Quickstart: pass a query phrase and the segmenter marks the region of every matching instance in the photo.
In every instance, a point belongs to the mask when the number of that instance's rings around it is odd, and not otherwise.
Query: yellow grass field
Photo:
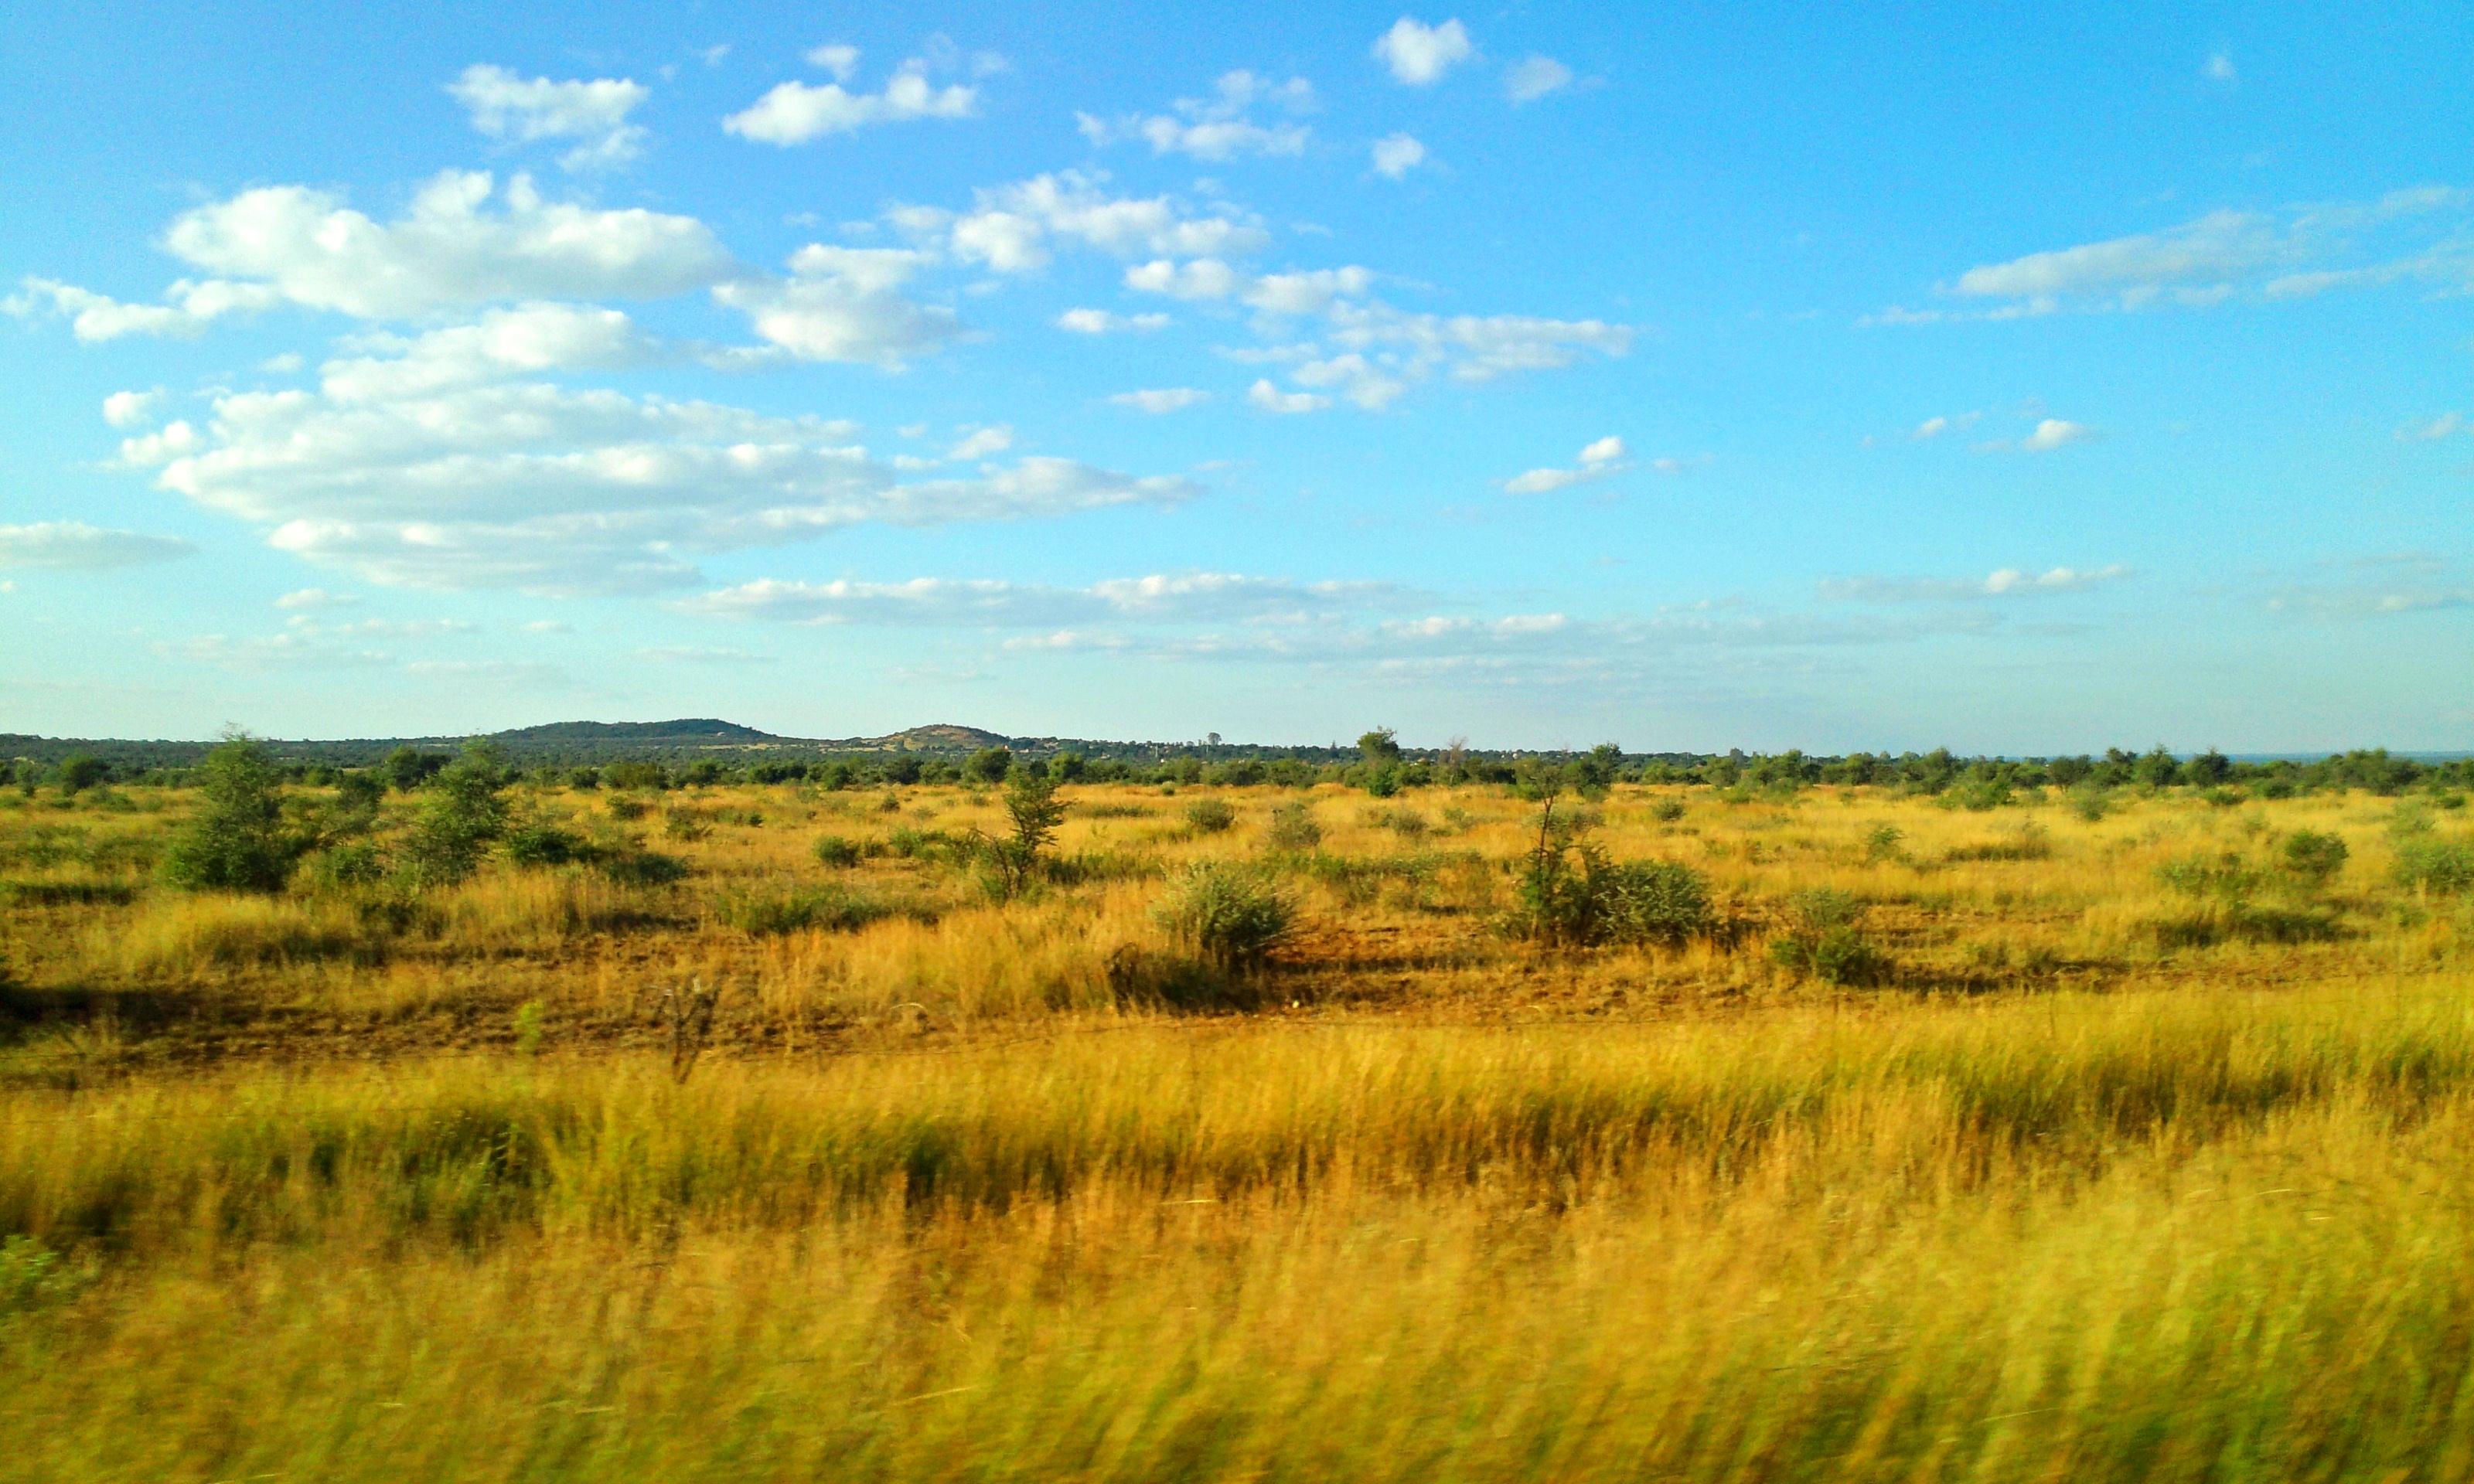
[[[301,877],[271,898],[176,892],[155,865],[194,795],[144,788],[0,800],[0,1477],[33,1479],[2449,1480],[2474,1478],[2474,896],[2397,869],[2405,852],[2474,838],[2448,802],[2340,794],[2233,802],[2120,791],[2100,812],[2051,795],[1977,812],[1864,788],[1730,802],[1706,789],[1621,787],[1587,807],[1609,858],[1684,862],[1707,877],[1714,925],[1675,945],[1559,949],[1509,933],[1539,808],[1503,791],[1072,787],[1047,880],[996,898],[941,840],[1002,831],[1000,796],[943,786],[833,793],[788,784],[648,793],[518,791],[525,817],[633,832],[687,868],[675,880],[495,860],[471,881],[406,898]],[[1206,966],[1155,908],[1195,861],[1251,862],[1295,909],[1296,928],[1258,964]],[[1871,969],[1838,983],[1781,949],[1813,890],[1843,893]],[[2343,839],[2343,867],[2315,883],[2281,864],[2299,830]],[[1273,811],[1304,800],[1320,841],[1273,849]]]

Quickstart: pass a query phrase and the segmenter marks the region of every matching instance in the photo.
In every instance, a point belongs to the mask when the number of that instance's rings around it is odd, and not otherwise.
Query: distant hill
[[[714,745],[759,745],[786,740],[759,730],[714,718],[691,718],[667,721],[608,723],[586,721],[550,723],[492,733],[492,739],[507,746],[615,743],[667,743]]]

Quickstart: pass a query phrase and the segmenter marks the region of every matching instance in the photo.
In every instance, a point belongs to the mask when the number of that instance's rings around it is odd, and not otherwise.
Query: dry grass
[[[2474,980],[2464,902],[2391,884],[2389,801],[2318,798],[2235,809],[2154,799],[2089,823],[2054,806],[1975,815],[1871,794],[1731,805],[1698,794],[1671,824],[1621,790],[1599,833],[1613,853],[1696,863],[1740,931],[1681,949],[1548,955],[1497,933],[1526,808],[1482,792],[1411,800],[1427,827],[1324,792],[1318,855],[1266,852],[1273,793],[1234,794],[1235,826],[1198,833],[1152,791],[1086,789],[1058,847],[1086,862],[1031,899],[994,904],[948,863],[879,850],[827,868],[810,842],[994,824],[987,802],[920,790],[899,811],[784,789],[714,791],[679,884],[623,887],[585,871],[495,874],[399,911],[308,890],[270,902],[182,898],[148,886],[133,845],[8,868],[124,882],[127,901],[37,894],[7,915],[7,994],[20,1031],[0,1057],[0,1473],[30,1478],[1332,1479],[2457,1479],[2474,1476]],[[1156,977],[1176,954],[1151,913],[1169,872],[1221,857],[1269,861],[1303,903],[1308,926],[1248,984],[1271,1014],[1197,1016]],[[2201,851],[2260,859],[2301,826],[2341,834],[2354,858],[2325,894],[2267,885],[2249,906],[2327,914],[2327,939],[2183,941],[2158,927],[2233,909],[2169,890],[2158,868]],[[1760,940],[1791,893],[1846,891],[1898,970],[1888,989],[1834,989],[1771,964]],[[715,902],[786,883],[877,893],[924,909],[839,930],[743,931]],[[691,981],[723,989],[722,1045],[681,1081],[644,1013],[648,990]],[[181,806],[89,824],[135,843]],[[0,813],[0,860],[31,825]]]

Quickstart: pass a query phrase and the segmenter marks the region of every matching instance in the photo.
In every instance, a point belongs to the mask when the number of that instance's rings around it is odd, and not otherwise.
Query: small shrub
[[[2282,866],[2287,874],[2311,887],[2323,887],[2341,873],[2350,854],[2344,839],[2332,833],[2300,829],[2287,838],[2282,848]]]
[[[376,845],[362,840],[333,846],[310,857],[307,864],[311,881],[322,891],[339,891],[370,885],[381,879],[387,872],[387,860]]]
[[[2393,874],[2400,885],[2438,896],[2452,896],[2474,888],[2474,841],[2410,838],[2397,844]]]
[[[1226,969],[1257,965],[1294,930],[1295,905],[1265,872],[1232,863],[1213,861],[1195,864],[1172,881],[1168,893],[1154,909],[1155,920],[1204,960]]]
[[[692,807],[679,806],[665,811],[663,831],[665,838],[685,843],[698,842],[711,837],[716,820],[712,811]]]
[[[546,821],[535,820],[509,830],[503,840],[501,848],[508,861],[521,867],[539,868],[564,865],[583,859],[589,852],[587,842],[578,834]]]
[[[2156,878],[2170,889],[2191,897],[2212,897],[2232,901],[2246,898],[2263,883],[2263,873],[2246,862],[2238,852],[2226,851],[2211,854],[2200,851],[2167,862],[2156,868]]]
[[[495,752],[484,744],[473,744],[456,761],[438,771],[423,788],[424,801],[422,811],[399,850],[398,864],[413,885],[424,888],[449,885],[469,878],[477,869],[487,848],[504,835],[508,809],[501,793],[503,785]]]
[[[1300,852],[1314,850],[1322,841],[1322,830],[1314,819],[1311,803],[1301,799],[1284,802],[1273,808],[1266,838],[1271,848],[1280,851]]]
[[[1661,824],[1673,824],[1683,819],[1687,811],[1683,801],[1669,798],[1660,800],[1650,807],[1650,816],[1656,822]]]
[[[1231,805],[1220,799],[1205,798],[1194,801],[1185,807],[1183,814],[1187,826],[1197,834],[1214,834],[1226,832],[1234,826],[1237,816]]]
[[[1393,807],[1367,810],[1360,817],[1364,824],[1388,830],[1405,840],[1420,840],[1433,831],[1432,822],[1418,810],[1408,807]]]
[[[1817,889],[1797,894],[1786,904],[1783,929],[1770,945],[1771,959],[1783,967],[1834,985],[1856,987],[1877,984],[1888,979],[1894,967],[1889,959],[1869,942],[1859,928],[1866,905],[1840,890]]]
[[[1883,822],[1874,826],[1864,837],[1865,858],[1868,863],[1880,864],[1900,862],[1905,859],[1905,852],[1903,848],[1904,832],[1895,826]]]
[[[754,936],[775,936],[800,931],[849,931],[889,917],[917,914],[913,909],[838,885],[782,888],[752,888],[723,893],[716,899],[715,914],[728,925]]]
[[[844,869],[856,866],[862,858],[862,848],[859,843],[837,834],[826,834],[817,838],[812,847],[812,852],[819,863],[830,868]]]
[[[272,893],[282,889],[306,844],[284,827],[279,774],[273,759],[255,740],[235,734],[209,752],[203,765],[203,801],[198,814],[174,839],[161,867],[166,879],[185,889]]]

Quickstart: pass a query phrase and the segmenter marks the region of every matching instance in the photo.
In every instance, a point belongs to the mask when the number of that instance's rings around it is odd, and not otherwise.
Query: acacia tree
[[[1064,814],[1064,802],[1055,797],[1056,780],[1045,775],[1018,769],[1008,781],[1004,798],[1011,832],[1008,838],[988,842],[983,850],[1000,893],[1008,898],[1017,896],[1031,884],[1039,867],[1041,852],[1053,839]]]
[[[259,742],[235,731],[210,752],[202,763],[201,807],[171,843],[162,866],[167,880],[192,890],[273,892],[282,889],[306,842],[286,829],[282,818],[279,770]]]

